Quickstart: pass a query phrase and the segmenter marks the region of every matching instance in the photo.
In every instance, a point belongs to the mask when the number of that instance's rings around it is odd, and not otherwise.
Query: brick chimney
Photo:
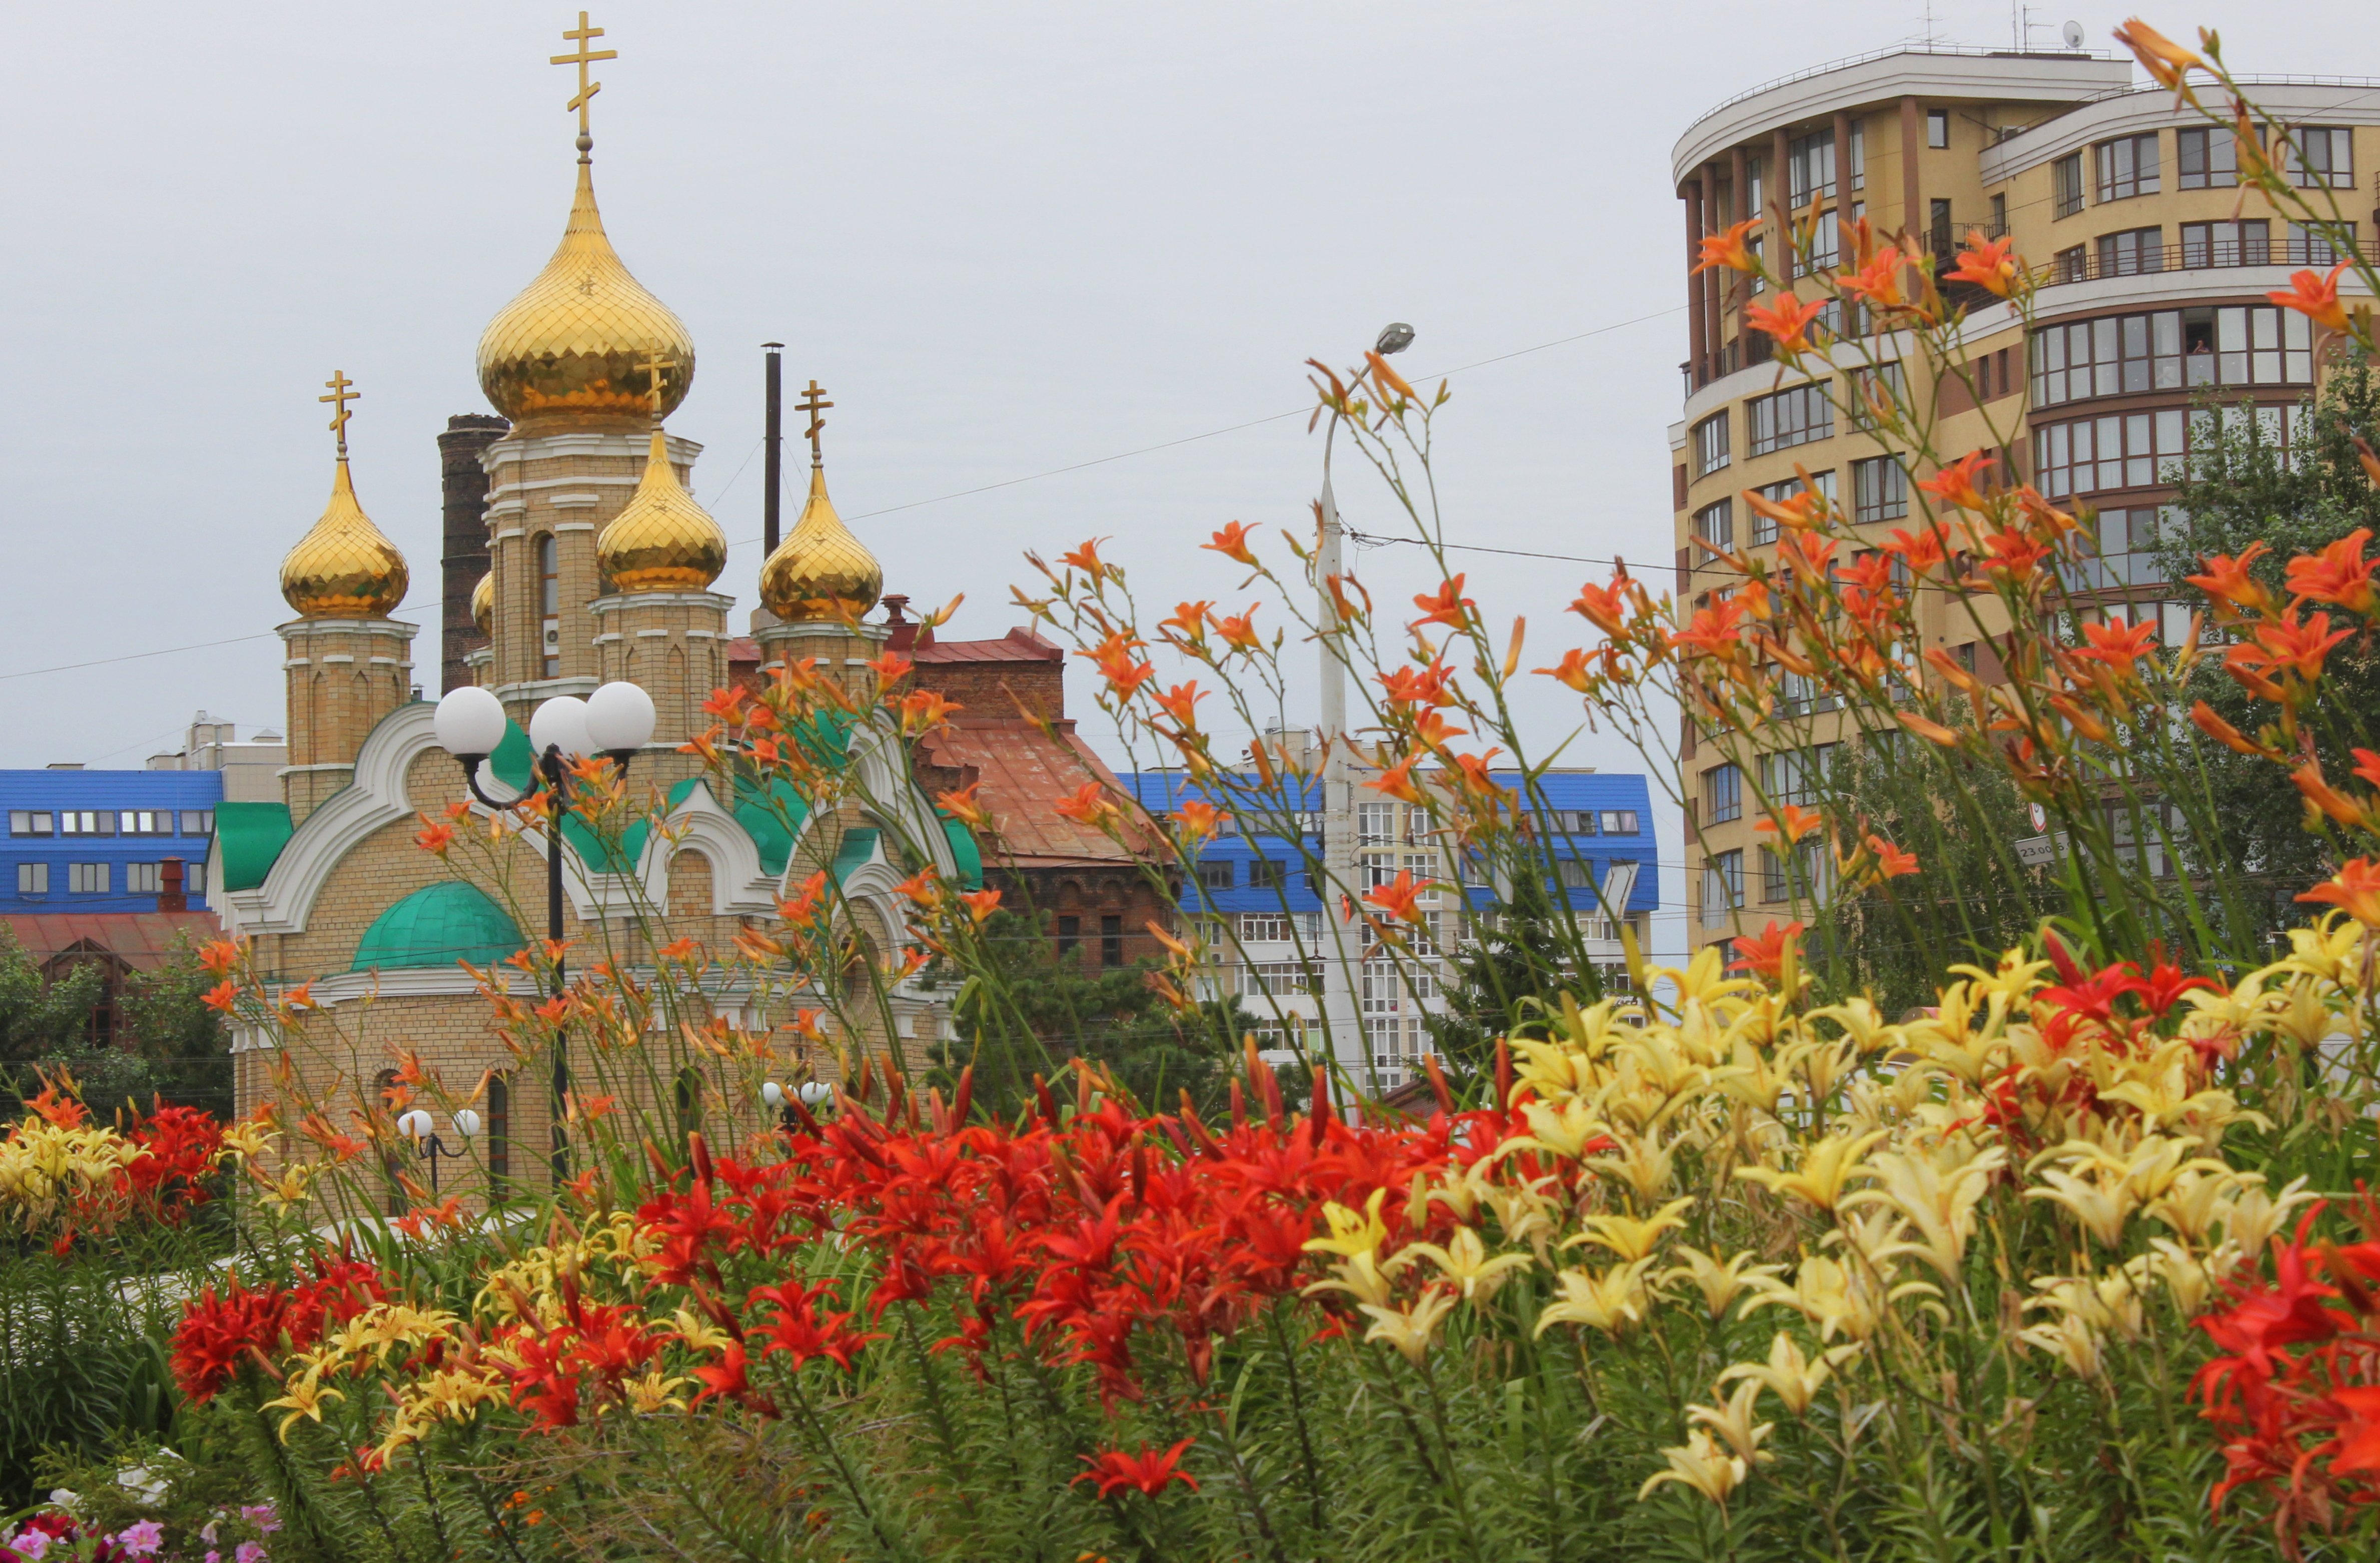
[[[160,890],[157,901],[157,910],[162,913],[188,911],[185,868],[183,859],[168,856],[160,861]]]
[[[473,622],[469,603],[476,586],[491,566],[485,512],[489,479],[481,459],[486,449],[510,429],[504,418],[485,415],[451,415],[446,430],[436,437],[441,457],[443,534],[442,563],[443,610],[441,645],[441,693],[473,683],[462,659],[486,643]]]

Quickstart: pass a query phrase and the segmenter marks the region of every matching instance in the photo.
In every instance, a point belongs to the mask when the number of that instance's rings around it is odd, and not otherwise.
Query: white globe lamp
[[[478,1136],[482,1125],[481,1116],[469,1107],[456,1109],[453,1115],[453,1124],[457,1135],[467,1140]]]
[[[431,1116],[426,1109],[415,1109],[403,1113],[397,1120],[395,1127],[400,1134],[410,1140],[420,1141],[431,1133],[433,1127]]]
[[[448,753],[466,759],[486,757],[503,742],[508,723],[502,703],[487,689],[468,685],[448,692],[439,702],[433,719],[434,736]]]
[[[529,732],[530,742],[539,756],[557,747],[565,759],[583,758],[593,750],[589,732],[587,703],[576,697],[561,696],[545,700],[532,715]]]
[[[585,728],[594,752],[617,755],[635,753],[650,739],[656,725],[656,710],[650,696],[638,685],[616,680],[598,687],[585,703]]]

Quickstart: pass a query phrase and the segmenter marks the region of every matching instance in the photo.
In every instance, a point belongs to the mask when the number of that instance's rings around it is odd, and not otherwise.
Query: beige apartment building
[[[1795,271],[1786,212],[1866,217],[1880,236],[1907,232],[1932,249],[1944,273],[1969,230],[2007,237],[2040,281],[2030,334],[2009,305],[1971,288],[1964,337],[1977,383],[1907,384],[1918,403],[1937,394],[1942,451],[1994,450],[2006,474],[2081,515],[2096,552],[2067,571],[2095,614],[2157,620],[2169,645],[2190,620],[2152,552],[2171,514],[2174,469],[2206,425],[2189,411],[2206,386],[2217,387],[2230,418],[2255,418],[2286,446],[2325,360],[2319,329],[2266,301],[2296,270],[2332,262],[2328,246],[2239,186],[2232,139],[2136,77],[2131,61],[2096,54],[1968,50],[1905,47],[1814,69],[1734,97],[1694,120],[1672,151],[1691,265],[1703,236],[1748,216],[1772,270]],[[1695,539],[1762,555],[1777,539],[1741,496],[1798,492],[1800,466],[1874,539],[1910,525],[1909,476],[1873,436],[1851,429],[1839,406],[1861,353],[1839,344],[1831,377],[1781,372],[1742,311],[1767,297],[1728,271],[1692,275],[1682,417],[1670,428],[1679,595],[1690,600],[1725,582]],[[1790,915],[1791,878],[1755,830],[1759,795],[1791,803],[1841,735],[1841,716],[1792,697],[1791,681],[1756,778],[1686,733],[1683,764],[1691,943],[1700,946]],[[2291,77],[2254,82],[2253,96],[2292,129],[2276,163],[2368,235],[2380,219],[2380,81]],[[1982,677],[2000,674],[1987,630],[1921,595],[1920,631]],[[1807,301],[1827,297],[1820,278],[1796,275],[1791,285]],[[1897,358],[1901,345],[1887,334],[1865,342],[1876,358]],[[1818,223],[1818,245],[1838,244],[1835,223]]]

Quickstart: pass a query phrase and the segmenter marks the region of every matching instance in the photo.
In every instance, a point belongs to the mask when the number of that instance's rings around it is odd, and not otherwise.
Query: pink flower
[[[154,1557],[162,1545],[163,1527],[157,1521],[143,1521],[130,1526],[112,1539],[130,1557]]]
[[[235,1563],[265,1563],[268,1555],[265,1548],[259,1543],[251,1541],[241,1543],[235,1554]]]
[[[240,1511],[242,1518],[256,1526],[261,1533],[267,1534],[273,1533],[280,1528],[274,1508],[271,1503],[243,1507]]]
[[[0,1545],[28,1563],[33,1563],[42,1558],[50,1546],[52,1537],[44,1533],[27,1529],[6,1542]]]

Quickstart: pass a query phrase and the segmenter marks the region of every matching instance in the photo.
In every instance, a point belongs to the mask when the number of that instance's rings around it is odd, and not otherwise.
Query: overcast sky
[[[888,588],[928,604],[968,593],[952,634],[999,635],[1022,553],[1105,534],[1149,600],[1232,596],[1236,572],[1192,547],[1228,519],[1303,527],[1320,454],[1301,416],[941,503],[917,503],[1303,407],[1303,358],[1351,359],[1392,318],[1418,328],[1402,368],[1421,375],[1599,332],[1456,375],[1439,469],[1452,540],[1654,564],[1671,551],[1665,429],[1679,407],[1681,215],[1666,173],[1672,140],[1714,102],[1776,76],[1919,33],[1924,9],[1903,5],[1230,4],[823,5],[611,2],[595,126],[597,186],[613,239],[635,273],[689,323],[700,367],[672,430],[704,442],[696,491],[738,544],[719,587],[748,608],[759,560],[761,341],[786,342],[787,379],[830,389],[829,471],[838,505],[887,564]],[[359,497],[412,563],[420,676],[437,693],[438,432],[449,413],[483,411],[472,359],[482,324],[544,264],[566,216],[573,161],[560,6],[412,0],[403,6],[81,5],[13,7],[0,66],[0,129],[8,150],[0,266],[12,329],[1,380],[0,765],[138,766],[202,708],[249,728],[282,725],[277,562],[322,509],[332,458],[319,382],[343,368],[363,391],[351,432]],[[2360,7],[2201,3],[2149,18],[2177,35],[2216,22],[2235,66],[2272,71],[2373,71]],[[1526,612],[1546,661],[1575,639],[1559,612],[1590,565],[1472,554],[1470,589],[1494,612]],[[1932,24],[1948,42],[2007,43],[2008,7],[1941,0]],[[1376,595],[1396,600],[1424,584],[1407,550],[1360,558]],[[2044,42],[2070,14],[2100,48],[2124,10],[2039,11]],[[240,636],[240,642],[67,672],[18,673]],[[1378,496],[1349,484],[1348,524],[1385,529]],[[1632,769],[1631,756],[1590,736],[1565,757]],[[1562,702],[1537,706],[1540,752],[1567,728]]]

